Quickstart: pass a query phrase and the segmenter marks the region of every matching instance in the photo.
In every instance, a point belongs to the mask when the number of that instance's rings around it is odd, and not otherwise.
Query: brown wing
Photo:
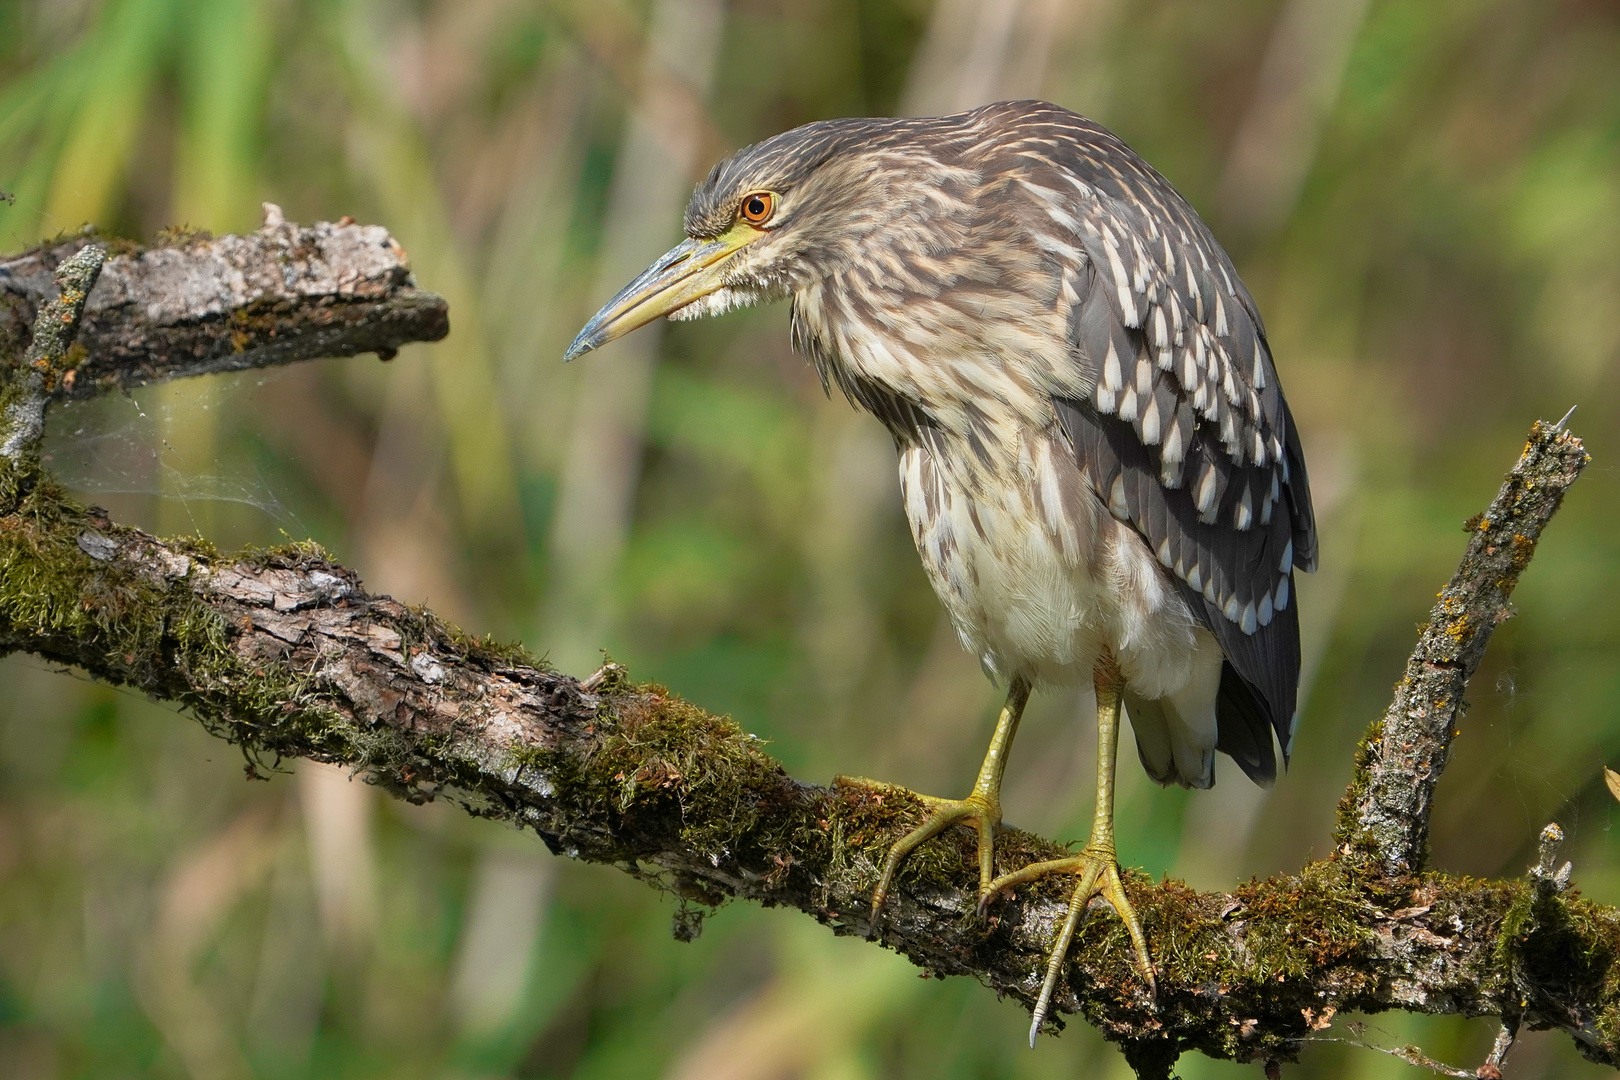
[[[1228,659],[1218,710],[1221,744],[1257,780],[1275,774],[1270,731],[1275,729],[1286,758],[1290,748],[1300,660],[1292,570],[1315,568],[1316,536],[1304,460],[1255,305],[1225,253],[1196,214],[1163,178],[1113,135],[1083,118],[1040,102],[991,106],[1017,112],[1006,121],[1017,134],[999,148],[1025,202],[1027,227],[1038,231],[1069,318],[1069,367],[1048,373],[1056,412],[1100,500],[1144,537],[1203,623],[1216,635]]]

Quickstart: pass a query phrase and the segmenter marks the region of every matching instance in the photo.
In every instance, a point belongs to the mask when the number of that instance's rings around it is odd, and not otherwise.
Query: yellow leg
[[[933,811],[925,821],[891,847],[872,899],[871,933],[876,934],[878,918],[901,862],[921,844],[954,824],[974,825],[978,834],[981,902],[987,896],[994,874],[994,831],[1001,821],[999,794],[1008,753],[1030,693],[1029,682],[1016,677],[1012,682],[988,749],[972,791],[964,800],[953,800],[919,796]]]
[[[1049,956],[1045,978],[1033,1015],[1029,1041],[1032,1047],[1049,1010],[1056,984],[1075,932],[1091,900],[1099,895],[1115,909],[1127,928],[1133,944],[1135,965],[1152,993],[1157,991],[1154,974],[1141,925],[1123,889],[1116,853],[1113,824],[1115,766],[1123,679],[1112,654],[1105,651],[1094,671],[1098,713],[1097,795],[1092,833],[1085,848],[1077,856],[1033,864],[995,880],[981,894],[981,911],[995,895],[1015,886],[1055,874],[1075,874],[1081,879],[1072,895],[1065,923]]]

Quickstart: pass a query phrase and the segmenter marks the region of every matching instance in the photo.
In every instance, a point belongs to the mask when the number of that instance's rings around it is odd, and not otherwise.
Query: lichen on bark
[[[1421,870],[1426,863],[1430,812],[1435,791],[1463,712],[1465,691],[1496,626],[1513,614],[1509,600],[1544,528],[1558,510],[1565,493],[1590,461],[1582,442],[1558,423],[1536,422],[1521,456],[1488,509],[1464,525],[1471,537],[1458,569],[1441,593],[1411,655],[1384,717],[1371,728],[1358,750],[1355,776],[1340,815],[1337,844],[1341,853],[1356,860],[1364,871],[1399,880]]]

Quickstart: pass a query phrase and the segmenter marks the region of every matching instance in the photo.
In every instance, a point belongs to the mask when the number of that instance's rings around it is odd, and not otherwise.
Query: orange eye
[[[771,218],[775,207],[775,195],[767,190],[747,194],[741,200],[739,212],[743,220],[753,225],[763,225]]]

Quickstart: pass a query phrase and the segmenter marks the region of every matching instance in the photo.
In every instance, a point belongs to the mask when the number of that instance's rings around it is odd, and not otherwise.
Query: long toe
[[[978,838],[980,875],[979,890],[981,897],[985,895],[993,870],[993,854],[994,832],[1000,821],[999,806],[975,796],[960,800],[941,799],[929,796],[919,796],[930,811],[923,821],[890,848],[877,885],[873,892],[870,934],[877,933],[878,920],[900,866],[923,843],[955,825],[974,826]]]
[[[1071,857],[1033,864],[993,880],[981,898],[981,911],[990,898],[1016,886],[1059,874],[1079,877],[1071,896],[1067,917],[1048,955],[1043,983],[1033,1011],[1030,1039],[1032,1047],[1049,1011],[1052,998],[1074,935],[1092,899],[1100,895],[1112,906],[1126,927],[1133,945],[1133,965],[1152,995],[1156,996],[1156,979],[1141,924],[1126,894],[1118,862],[1112,852],[1087,850]]]
[[[1099,893],[1114,909],[1125,925],[1132,940],[1135,963],[1138,973],[1147,985],[1151,995],[1156,996],[1156,979],[1141,923],[1125,892],[1118,863],[1111,860],[1104,872]]]

